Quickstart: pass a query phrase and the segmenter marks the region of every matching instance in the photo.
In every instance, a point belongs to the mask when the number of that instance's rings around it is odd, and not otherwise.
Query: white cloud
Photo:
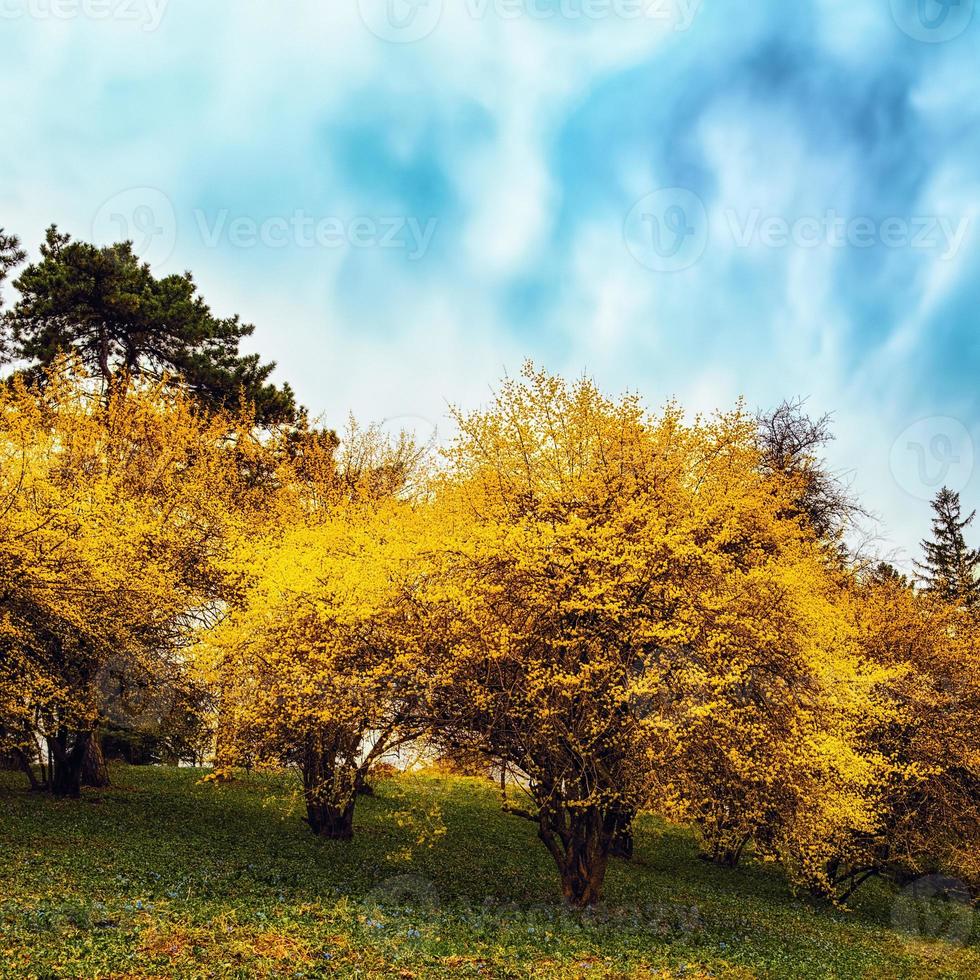
[[[471,16],[474,0],[446,1],[441,21],[424,41],[400,46],[380,40],[362,23],[356,3],[172,0],[157,33],[103,23],[6,25],[0,44],[0,75],[5,85],[2,221],[35,248],[50,220],[85,238],[102,201],[130,186],[157,186],[172,196],[182,222],[176,250],[163,272],[193,268],[205,296],[220,313],[240,312],[257,326],[255,347],[277,361],[304,401],[339,426],[349,409],[368,421],[401,416],[442,417],[446,401],[481,402],[505,368],[515,373],[526,355],[573,375],[586,366],[610,389],[637,388],[655,405],[675,393],[693,410],[726,406],[743,393],[753,407],[797,394],[812,394],[814,410],[837,409],[836,463],[858,473],[859,487],[911,548],[925,523],[921,503],[905,499],[888,474],[888,451],[912,397],[902,380],[937,310],[965,282],[978,251],[976,232],[947,264],[926,259],[913,302],[898,325],[863,322],[868,299],[882,283],[844,282],[855,256],[845,252],[734,246],[724,211],[797,217],[836,208],[853,215],[868,190],[869,154],[845,126],[831,134],[814,125],[810,106],[832,118],[848,106],[824,104],[851,91],[874,107],[873,85],[914,79],[909,104],[928,146],[901,147],[903,117],[869,116],[861,136],[893,150],[895,168],[936,167],[915,207],[980,220],[980,190],[971,168],[977,154],[964,125],[977,113],[977,74],[950,45],[925,63],[886,61],[909,48],[883,4],[817,0],[791,16],[761,3],[734,18],[707,3],[686,35],[663,23],[606,19],[592,24]],[[206,248],[185,222],[208,190],[225,206],[259,212],[266,198],[328,201],[334,215],[389,205],[403,188],[366,183],[332,143],[337,123],[384,126],[377,138],[406,167],[427,154],[452,188],[456,207],[439,232],[451,242],[435,265],[352,261],[346,250],[261,255]],[[622,222],[632,201],[671,182],[669,165],[679,158],[701,169],[714,235],[701,262],[680,274],[658,275],[638,265],[622,244]],[[556,138],[569,118],[613,78],[653,62],[661,48],[670,67],[655,105],[611,101],[606,132],[633,136],[596,149],[612,175],[593,200],[568,200]],[[546,277],[540,323],[506,320],[504,295],[515,279]],[[796,54],[801,92],[753,69]],[[907,281],[908,256],[897,253],[882,260],[881,282]],[[352,312],[355,272],[374,306],[362,315]],[[670,133],[659,132],[665,105],[680,111]],[[872,327],[877,337],[862,350],[856,342]],[[465,124],[474,114],[484,120],[473,134]],[[779,39],[769,37],[770,20],[783,26]],[[846,88],[831,85],[845,65]]]

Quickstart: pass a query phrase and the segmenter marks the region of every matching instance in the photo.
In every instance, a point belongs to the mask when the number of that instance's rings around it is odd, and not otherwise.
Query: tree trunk
[[[561,808],[560,818],[556,820],[558,807],[552,806],[542,813],[539,836],[552,855],[560,875],[563,898],[570,907],[580,909],[591,907],[601,900],[604,880],[609,861],[612,837],[608,830],[609,814],[594,807],[578,808]]]
[[[567,904],[574,908],[580,909],[592,907],[601,900],[604,880],[608,864],[609,848],[594,837],[588,836],[579,839],[573,839],[566,853],[566,859],[561,869],[562,883],[562,894]]]
[[[607,818],[607,826],[611,836],[610,855],[625,860],[631,860],[634,853],[634,840],[632,826],[636,811],[632,809],[624,808],[611,810]]]
[[[311,799],[308,794],[306,801],[307,813],[307,821],[313,832],[318,836],[333,840],[350,840],[353,836],[353,828],[354,802],[353,798],[345,807],[338,807],[322,802]]]
[[[83,760],[81,785],[92,787],[106,787],[110,785],[109,771],[104,756],[101,740],[97,735],[91,735]]]
[[[27,775],[31,788],[31,792],[37,792],[47,788],[46,781],[39,781],[35,773],[31,760],[21,747],[14,750],[14,756],[21,769]],[[42,780],[44,777],[44,771],[42,766]]]
[[[68,748],[69,735],[66,729],[61,729],[55,737],[47,739],[51,768],[50,789],[55,796],[71,798],[80,797],[83,763],[91,737],[90,732],[77,733],[73,744]]]
[[[737,867],[746,846],[751,839],[751,834],[746,834],[737,842],[726,842],[716,841],[709,859],[713,863],[722,867],[733,869]]]
[[[326,751],[320,739],[309,745],[304,754],[302,775],[307,814],[306,821],[315,835],[334,840],[350,840],[353,836],[353,819],[358,787],[363,775],[356,769],[344,766],[333,750],[339,739],[330,739]]]

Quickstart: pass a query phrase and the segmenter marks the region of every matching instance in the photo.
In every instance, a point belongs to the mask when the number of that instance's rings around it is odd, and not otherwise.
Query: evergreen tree
[[[202,402],[209,406],[235,405],[243,398],[254,405],[259,418],[267,423],[288,420],[297,415],[293,395],[288,385],[278,388],[267,380],[276,365],[260,363],[258,355],[240,355],[238,344],[255,330],[237,317],[215,318],[199,293],[190,273],[156,279],[147,264],[140,262],[129,242],[102,247],[75,241],[52,226],[41,249],[42,261],[27,267],[14,284],[22,296],[5,319],[5,332],[12,357],[28,362],[28,370],[37,376],[63,352],[76,352],[84,365],[110,385],[127,374],[169,375],[187,384]]]
[[[867,580],[876,585],[884,585],[889,584],[906,588],[912,588],[914,583],[903,573],[888,561],[880,560],[867,574]]]
[[[25,252],[21,249],[19,240],[16,236],[7,234],[4,228],[0,227],[0,307],[3,301],[2,286],[10,271],[25,259]]]
[[[920,578],[930,591],[934,591],[949,601],[971,606],[980,600],[980,579],[977,574],[980,563],[980,550],[968,548],[963,531],[971,525],[976,515],[975,511],[962,518],[959,494],[943,487],[933,501],[932,540],[922,540],[925,562],[916,563]]]
[[[4,229],[0,226],[0,309],[3,305],[3,296],[2,287],[11,270],[24,260],[25,254],[20,245],[19,239],[15,236],[7,234]],[[8,359],[10,354],[5,330],[0,329],[0,365]]]

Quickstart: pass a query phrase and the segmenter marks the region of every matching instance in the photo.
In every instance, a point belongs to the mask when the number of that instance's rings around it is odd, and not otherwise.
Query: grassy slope
[[[79,802],[59,803],[26,793],[15,776],[0,773],[0,977],[212,976],[573,977],[980,977],[976,921],[971,946],[903,936],[889,929],[893,898],[880,886],[865,892],[854,911],[843,912],[791,897],[777,869],[753,864],[732,873],[697,861],[689,832],[647,818],[640,826],[635,864],[614,863],[607,881],[607,907],[595,914],[573,915],[558,908],[554,871],[529,822],[500,814],[490,785],[473,780],[409,777],[380,786],[378,796],[360,801],[355,842],[319,842],[305,830],[287,782],[255,778],[226,786],[202,785],[195,771],[118,768],[113,790],[92,792]],[[404,853],[420,829],[406,814],[422,812],[438,802],[447,832],[431,846]]]

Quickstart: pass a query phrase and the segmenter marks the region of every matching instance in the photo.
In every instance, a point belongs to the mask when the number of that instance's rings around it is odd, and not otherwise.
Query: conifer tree
[[[980,550],[968,548],[963,533],[972,523],[976,515],[975,511],[962,518],[959,494],[943,487],[933,501],[932,540],[922,540],[925,561],[916,563],[920,579],[926,587],[948,601],[973,606],[980,598],[980,579],[977,574],[980,563]]]
[[[19,239],[15,236],[7,234],[4,228],[0,227],[0,291],[10,271],[26,258],[25,253],[21,248]],[[0,307],[3,301],[2,292],[0,292]]]
[[[19,240],[16,236],[7,234],[4,228],[0,227],[0,309],[3,305],[3,285],[12,269],[25,259],[25,252],[21,249]],[[0,365],[9,358],[10,354],[4,331],[0,328]]]
[[[5,318],[0,344],[7,343],[8,355],[26,363],[31,381],[44,381],[45,371],[65,353],[77,355],[86,369],[110,386],[123,376],[138,374],[176,379],[185,384],[205,406],[235,410],[243,399],[252,405],[258,420],[269,423],[293,420],[298,412],[290,386],[277,387],[268,380],[275,364],[262,364],[257,354],[241,354],[239,344],[255,330],[237,317],[217,318],[203,300],[190,273],[159,278],[134,253],[131,241],[103,247],[73,240],[52,225],[41,248],[41,261],[28,266],[14,283],[21,296]]]

